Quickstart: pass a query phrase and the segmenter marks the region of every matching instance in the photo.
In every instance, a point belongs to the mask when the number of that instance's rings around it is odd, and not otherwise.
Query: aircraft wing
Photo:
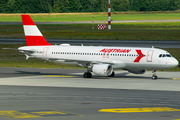
[[[106,64],[115,65],[119,65],[117,66],[122,68],[125,67],[125,63],[123,61],[117,60],[111,60],[107,61],[109,60],[100,61],[96,60],[96,61],[87,60],[86,58],[86,60],[78,59],[69,59],[65,58],[67,59],[59,58],[54,58],[50,59],[46,59],[49,61],[53,61],[64,60],[64,62],[76,62],[82,66],[83,67],[87,67],[88,65],[99,64]]]

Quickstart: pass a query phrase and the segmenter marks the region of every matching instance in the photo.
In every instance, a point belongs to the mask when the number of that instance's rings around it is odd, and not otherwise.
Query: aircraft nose
[[[173,58],[173,61],[172,59],[171,64],[175,67],[180,63],[176,60],[178,59]]]

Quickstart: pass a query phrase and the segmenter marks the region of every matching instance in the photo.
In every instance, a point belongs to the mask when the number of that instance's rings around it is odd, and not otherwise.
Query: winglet
[[[45,39],[42,34],[39,30],[36,25],[33,21],[29,15],[21,15],[23,24],[24,31],[26,40],[27,46],[47,46],[52,45],[48,43]]]

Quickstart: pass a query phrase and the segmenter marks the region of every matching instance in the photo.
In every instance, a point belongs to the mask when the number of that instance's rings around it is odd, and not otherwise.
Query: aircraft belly
[[[160,64],[159,63],[155,64],[150,64],[136,63],[138,64],[132,63],[126,63],[126,68],[124,69],[153,69],[158,70],[171,68],[171,66],[170,65]]]
[[[53,60],[50,62],[54,63],[58,64],[58,63],[70,65],[78,65],[78,63],[73,61],[60,60]]]

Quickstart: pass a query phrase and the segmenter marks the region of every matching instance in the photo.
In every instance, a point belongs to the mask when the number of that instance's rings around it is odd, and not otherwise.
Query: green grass
[[[54,39],[79,39],[84,40],[82,39],[101,40],[168,40],[179,41],[180,39],[180,22],[173,22],[169,23],[136,23],[138,24],[133,23],[117,24],[112,24],[112,30],[98,30],[97,28],[97,24],[95,24],[95,28],[96,29],[92,30],[92,25],[90,24],[76,24],[56,25],[38,25],[39,28],[45,38]],[[0,28],[0,38],[25,38],[22,25],[1,25]]]
[[[180,19],[180,13],[172,13],[174,12],[168,13],[153,13],[140,13],[132,12],[134,13],[127,14],[121,13],[115,14],[115,13],[111,15],[112,20],[116,21],[135,20],[161,20],[176,19]],[[56,22],[61,21],[65,22],[80,21],[92,21],[92,14],[88,14],[84,13],[85,14],[81,13],[83,14],[58,14],[45,14],[47,15],[33,14],[31,15],[32,19],[36,22]],[[5,15],[1,14],[0,17],[0,22],[21,22],[21,18],[20,14],[14,14],[10,15],[6,14]],[[107,14],[103,14],[95,13],[94,16],[94,20],[97,21],[107,21],[108,19]]]
[[[68,65],[60,64],[55,64],[47,62],[45,62],[41,60],[33,58],[29,58],[28,60],[25,59],[25,55],[17,51],[9,50],[5,50],[1,48],[17,48],[21,46],[25,46],[25,43],[24,45],[20,44],[14,45],[7,45],[3,44],[5,45],[0,45],[0,67],[18,67],[35,68],[69,68],[84,69],[81,67],[77,67]],[[171,48],[167,48],[164,50],[166,50],[172,54],[172,56],[174,56],[180,63],[180,49]],[[177,67],[174,68],[166,70],[167,71],[180,71],[180,69]]]

